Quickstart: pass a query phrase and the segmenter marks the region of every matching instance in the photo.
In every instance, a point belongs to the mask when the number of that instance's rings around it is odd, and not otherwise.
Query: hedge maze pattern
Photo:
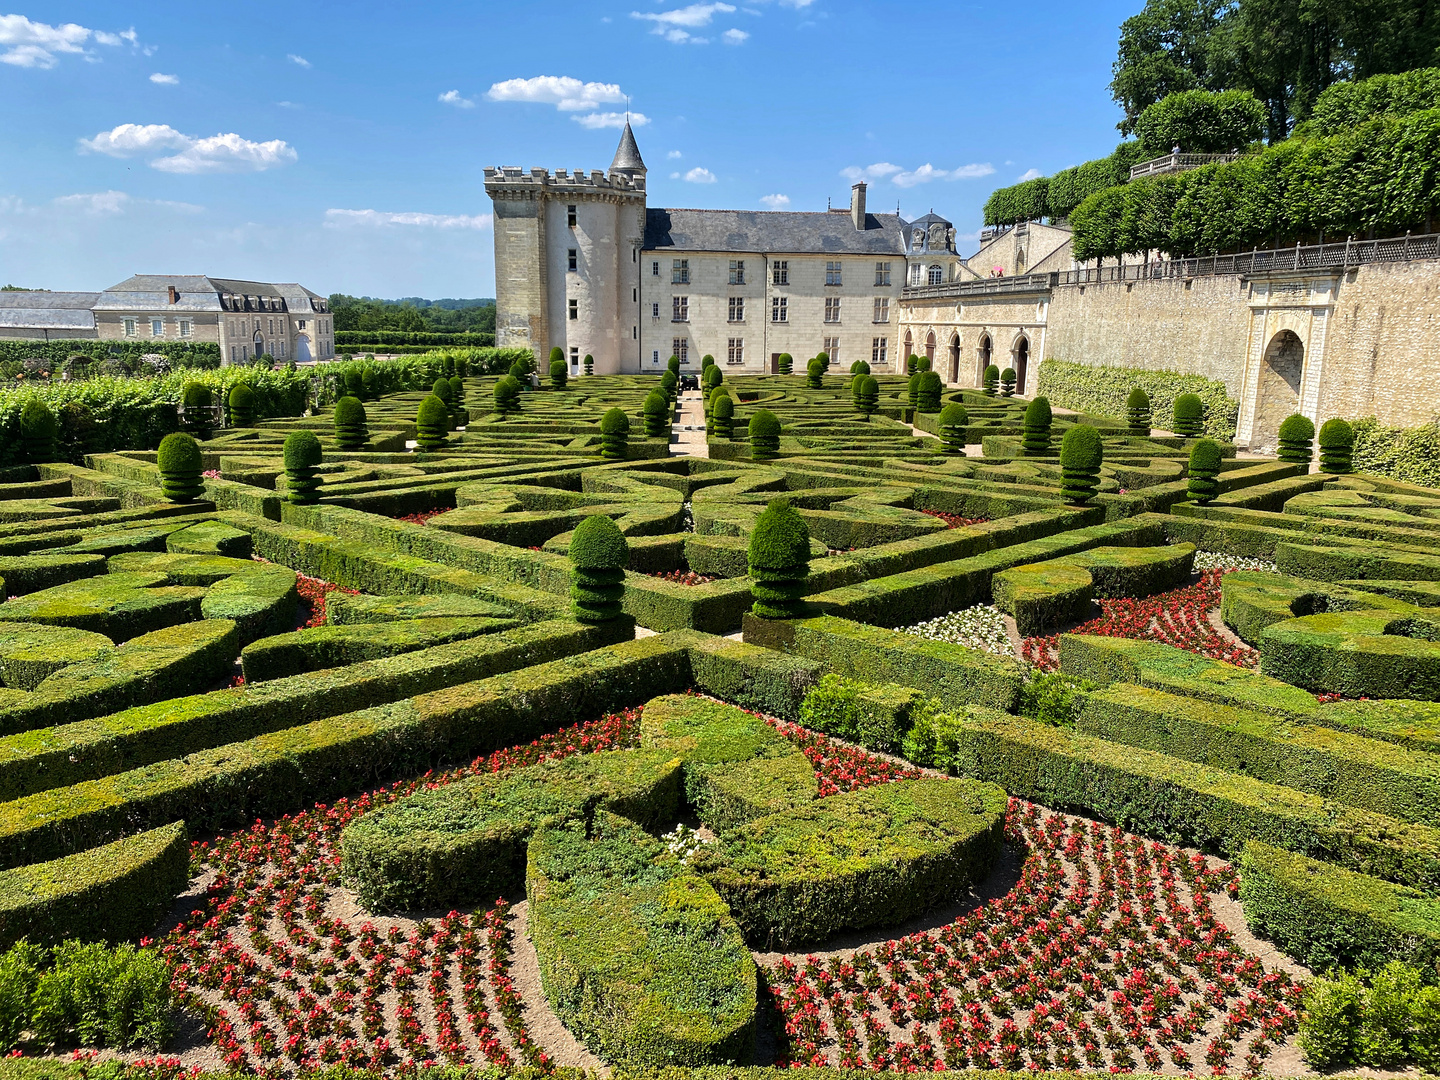
[[[1075,415],[973,391],[910,396],[907,379],[820,373],[719,381],[707,457],[670,456],[671,388],[640,377],[583,378],[539,392],[473,377],[377,395],[356,378],[339,413],[234,426],[199,444],[202,488],[178,501],[155,450],[92,454],[83,466],[35,460],[0,472],[0,942],[158,937],[186,1006],[208,1022],[210,1063],[282,1075],[327,1064],[698,1065],[752,1060],[873,1067],[1236,1069],[1254,1073],[1294,1034],[1305,968],[1437,962],[1440,904],[1440,492],[1361,474],[1309,472],[1305,461],[1245,459],[1218,443],[1199,497],[1189,471],[1196,439],[1140,430],[1159,400],[1120,419]],[[778,498],[809,534],[787,557],[786,604],[753,609],[751,534]],[[623,533],[623,584],[586,585],[620,600],[575,608],[571,540],[597,514]],[[968,620],[992,627],[986,650],[945,638]],[[1259,959],[1253,932],[1292,958]]]

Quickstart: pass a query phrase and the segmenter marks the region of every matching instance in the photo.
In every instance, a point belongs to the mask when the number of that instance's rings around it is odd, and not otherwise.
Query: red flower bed
[[[968,518],[958,515],[929,509],[919,511],[930,516],[936,517],[946,522],[949,528],[956,528],[988,522],[992,519],[982,517]]]
[[[676,570],[661,572],[652,572],[647,575],[673,583],[689,586],[694,586],[708,584],[718,579],[714,577],[702,575],[690,570]]]
[[[1250,646],[1221,634],[1209,621],[1209,614],[1220,606],[1222,570],[1206,570],[1198,583],[1144,599],[1103,599],[1098,601],[1104,613],[1069,632],[1162,642],[1214,659],[1249,668],[1258,667],[1259,653]],[[1044,671],[1058,670],[1058,635],[1028,637],[1022,644],[1022,658]]]
[[[425,525],[433,518],[447,512],[451,508],[443,507],[437,507],[430,510],[402,515],[397,515],[392,519],[420,525]]]
[[[411,780],[192,845],[192,871],[213,876],[202,902],[161,943],[182,1002],[206,1018],[209,1038],[228,1066],[270,1076],[337,1063],[405,1072],[419,1065],[527,1065],[548,1068],[548,1058],[528,1034],[519,993],[510,978],[511,946],[507,902],[471,915],[453,911],[435,921],[342,916],[346,906],[338,896],[341,831],[358,815],[420,789],[560,757],[631,745],[638,729],[639,709],[568,728],[530,743],[478,758],[467,767]]]
[[[1301,987],[1283,973],[1267,973],[1259,960],[1239,949],[1211,909],[1211,894],[1239,892],[1235,871],[1093,822],[1047,815],[1034,805],[1011,800],[1006,840],[1028,852],[1019,881],[1010,892],[939,930],[912,935],[851,954],[781,960],[765,972],[789,1064],[912,1071],[966,1068],[1157,1070],[1192,1073],[1198,1057],[1220,1075],[1243,1053],[1242,1071],[1255,1076],[1273,1048],[1297,1031]]]
[[[343,588],[331,582],[297,573],[297,588],[302,604],[308,606],[310,613],[309,617],[302,625],[306,628],[325,626],[328,620],[326,596],[336,590],[349,595],[358,595],[359,590]]]

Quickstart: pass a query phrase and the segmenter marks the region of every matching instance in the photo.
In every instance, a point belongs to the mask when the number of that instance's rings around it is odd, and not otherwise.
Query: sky
[[[194,274],[301,283],[324,294],[445,297],[494,296],[493,235],[482,171],[486,166],[607,169],[628,108],[648,173],[648,206],[812,210],[848,204],[851,183],[866,178],[870,212],[938,213],[956,224],[966,254],[976,247],[983,203],[994,188],[1110,153],[1120,115],[1107,90],[1120,22],[1140,8],[1142,0],[866,3],[855,0],[743,0],[686,4],[640,0],[531,4],[291,0],[282,7],[107,0],[8,7],[0,2],[0,283],[57,290],[99,290],[135,273]]]

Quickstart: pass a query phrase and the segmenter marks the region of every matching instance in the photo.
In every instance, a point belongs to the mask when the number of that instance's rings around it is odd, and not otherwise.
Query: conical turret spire
[[[646,172],[646,167],[641,156],[630,124],[627,120],[614,158],[610,167],[611,172],[623,172],[629,174]]]

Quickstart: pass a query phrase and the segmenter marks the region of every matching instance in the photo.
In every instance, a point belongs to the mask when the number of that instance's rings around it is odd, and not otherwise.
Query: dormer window
[[[943,283],[944,279],[944,273],[943,268],[939,265],[931,265],[928,269],[928,284],[933,285],[939,285]]]

